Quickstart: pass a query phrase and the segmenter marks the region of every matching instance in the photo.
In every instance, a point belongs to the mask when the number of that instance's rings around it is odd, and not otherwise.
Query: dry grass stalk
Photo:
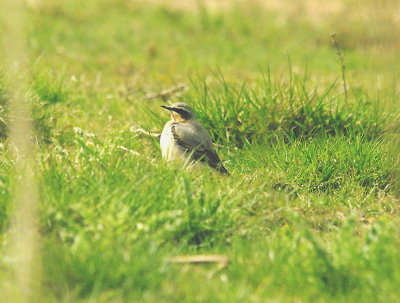
[[[332,41],[337,51],[337,55],[339,59],[341,66],[342,75],[343,85],[345,97],[346,103],[348,98],[346,80],[345,73],[345,69],[346,67],[344,61],[344,57],[343,52],[338,44],[337,35],[336,33],[332,33],[331,35]]]
[[[143,135],[149,137],[159,138],[161,135],[161,133],[156,133],[148,131],[145,130],[141,128],[136,128],[138,129],[131,128],[131,131],[138,134],[139,135]]]
[[[39,246],[38,244],[39,236],[37,223],[38,217],[37,211],[38,191],[35,177],[34,146],[32,129],[31,111],[27,100],[29,93],[28,71],[26,69],[28,62],[28,56],[25,48],[27,31],[25,26],[26,14],[26,2],[22,0],[1,0],[1,15],[5,30],[5,35],[1,38],[5,56],[5,74],[8,86],[9,98],[8,102],[9,108],[9,141],[14,153],[15,167],[14,177],[13,206],[14,213],[11,222],[9,252],[12,261],[13,279],[9,280],[8,288],[2,291],[4,302],[39,302],[40,274]]]

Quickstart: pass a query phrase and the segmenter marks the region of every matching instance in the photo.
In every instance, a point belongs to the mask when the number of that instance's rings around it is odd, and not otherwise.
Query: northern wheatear
[[[166,124],[161,135],[160,143],[163,157],[168,161],[180,161],[188,164],[188,167],[195,165],[198,163],[207,164],[221,173],[229,175],[229,173],[222,164],[220,159],[213,148],[212,140],[202,125],[197,120],[191,107],[184,103],[180,102],[167,106],[160,106],[170,111],[171,119]]]

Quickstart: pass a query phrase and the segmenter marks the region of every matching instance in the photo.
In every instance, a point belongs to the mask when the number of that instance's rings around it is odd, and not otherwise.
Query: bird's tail
[[[218,168],[218,171],[222,174],[229,176],[230,174],[226,168],[221,164],[220,164]]]

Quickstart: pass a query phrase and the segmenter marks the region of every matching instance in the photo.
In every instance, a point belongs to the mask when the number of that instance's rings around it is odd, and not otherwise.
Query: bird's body
[[[162,157],[170,161],[176,161],[174,160],[185,161],[187,157],[184,157],[184,150],[179,147],[176,143],[173,136],[172,127],[174,123],[172,120],[167,122],[165,126],[161,135],[160,142],[161,149],[162,153]]]
[[[195,167],[203,164],[207,164],[221,173],[225,174],[229,174],[229,173],[222,164],[217,154],[214,150],[212,140],[202,125],[197,120],[192,109],[184,103],[176,103],[168,107],[162,106],[171,112],[171,120],[167,122],[161,135],[160,144],[163,158],[169,161],[181,162],[190,167]]]

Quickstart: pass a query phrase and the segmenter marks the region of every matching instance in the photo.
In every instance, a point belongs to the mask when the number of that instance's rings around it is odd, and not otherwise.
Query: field
[[[400,20],[396,13],[400,8],[398,1],[347,0],[321,1],[164,1],[103,0],[93,1],[63,0],[31,1],[21,11],[25,25],[19,35],[23,42],[17,53],[9,41],[17,40],[1,22],[0,29],[3,39],[0,68],[0,291],[7,302],[201,302],[398,302],[400,295],[399,145],[400,51]],[[231,175],[223,176],[206,169],[200,172],[183,170],[162,161],[158,137],[148,135],[160,133],[170,116],[159,106],[180,101],[190,104],[213,139],[217,151]],[[25,56],[22,81],[29,110],[28,131],[15,132],[16,119],[11,119],[13,92],[9,58]],[[192,264],[172,262],[174,256],[223,255],[230,259],[229,263]],[[332,41],[332,33],[336,33],[337,48]]]

